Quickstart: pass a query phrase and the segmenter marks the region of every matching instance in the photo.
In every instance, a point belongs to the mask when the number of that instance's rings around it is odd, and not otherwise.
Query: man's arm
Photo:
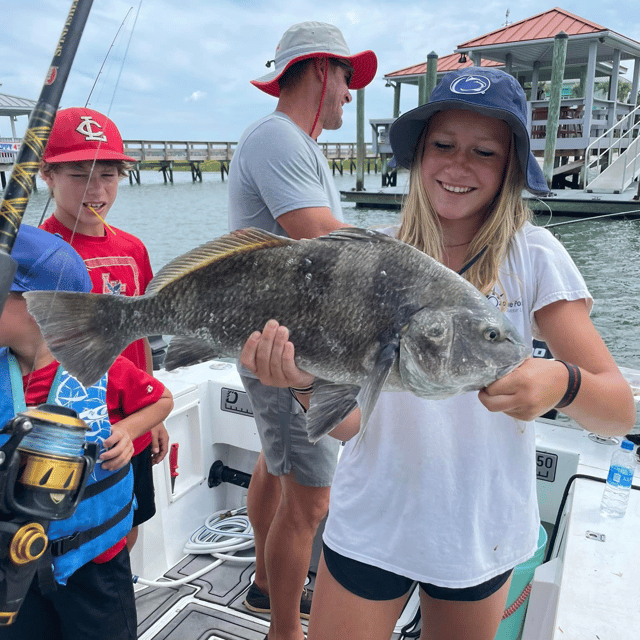
[[[296,209],[278,216],[277,221],[282,227],[290,238],[297,240],[303,238],[313,238],[327,234],[337,229],[352,226],[335,218],[329,207],[312,207]]]

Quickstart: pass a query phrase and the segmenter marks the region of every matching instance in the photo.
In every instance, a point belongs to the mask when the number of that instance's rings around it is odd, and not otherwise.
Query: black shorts
[[[155,491],[153,481],[151,453],[151,444],[150,444],[138,454],[131,458],[131,463],[133,471],[134,485],[134,492],[137,502],[137,507],[134,512],[132,527],[140,525],[153,517],[156,513],[155,498]]]
[[[11,625],[0,628],[0,638],[8,640],[135,640],[137,636],[137,621],[129,555],[126,547],[110,561],[100,564],[90,562],[81,567],[69,578],[66,586],[57,585],[56,590],[43,596],[38,587],[38,577],[35,577],[20,608],[16,621]]]
[[[350,592],[365,599],[383,601],[396,599],[408,593],[415,581],[409,578],[342,556],[323,544],[324,559],[330,573],[337,582]],[[488,597],[500,589],[510,577],[512,569],[481,584],[466,588],[458,589],[441,587],[428,583],[418,583],[427,595],[436,599],[454,601],[479,601]]]

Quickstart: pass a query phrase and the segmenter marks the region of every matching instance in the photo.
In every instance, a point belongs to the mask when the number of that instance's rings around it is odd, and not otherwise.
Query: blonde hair
[[[485,294],[489,293],[499,280],[498,275],[499,268],[508,251],[511,238],[532,216],[522,197],[522,191],[525,187],[525,178],[516,154],[515,145],[512,138],[501,188],[489,208],[483,223],[468,246],[465,261],[469,261],[484,249],[482,256],[464,273],[464,277]],[[403,204],[401,215],[401,222],[398,238],[426,253],[442,263],[444,246],[442,229],[439,218],[428,197],[422,179],[421,164],[427,130],[426,126],[416,149],[410,171],[409,192]]]

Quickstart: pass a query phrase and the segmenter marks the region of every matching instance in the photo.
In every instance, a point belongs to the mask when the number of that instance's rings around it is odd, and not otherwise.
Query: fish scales
[[[315,442],[360,404],[364,427],[381,390],[407,390],[422,398],[438,399],[483,388],[520,364],[531,352],[504,315],[467,281],[411,246],[374,231],[348,228],[317,239],[296,241],[257,230],[235,232],[197,248],[166,265],[151,282],[144,296],[129,297],[63,292],[28,292],[23,295],[53,354],[69,372],[85,384],[94,384],[128,343],[145,335],[174,334],[166,360],[169,369],[221,356],[238,357],[249,335],[272,318],[289,328],[298,365],[318,378],[307,417],[308,437]]]
[[[234,254],[212,263],[165,286],[157,295],[153,317],[171,314],[172,322],[159,325],[150,322],[147,330],[158,329],[173,334],[203,335],[201,329],[205,326],[211,344],[219,347],[222,355],[237,357],[253,327],[261,327],[272,317],[288,327],[301,364],[316,370],[330,359],[341,358],[350,374],[346,380],[359,380],[373,367],[372,343],[378,343],[400,329],[421,303],[414,294],[418,288],[424,290],[426,282],[416,286],[425,277],[410,260],[402,260],[383,243],[323,243],[301,242],[291,245]]]

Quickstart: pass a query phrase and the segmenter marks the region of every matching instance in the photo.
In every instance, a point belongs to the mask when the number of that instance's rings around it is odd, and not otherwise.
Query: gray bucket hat
[[[475,67],[469,67],[447,73],[433,90],[428,102],[400,116],[392,125],[390,131],[390,142],[397,164],[406,168],[410,168],[418,142],[429,120],[436,112],[455,109],[468,110],[505,121],[511,128],[514,134],[518,160],[526,179],[526,188],[534,194],[544,196],[550,193],[545,177],[537,161],[530,150],[530,140],[527,128],[527,108],[526,97],[522,88],[514,77],[499,69]]]
[[[377,59],[375,53],[369,50],[351,55],[348,47],[340,30],[331,24],[310,21],[293,25],[283,35],[276,49],[275,58],[275,70],[251,82],[255,86],[270,95],[278,97],[280,93],[279,80],[283,73],[293,64],[304,59],[319,57],[337,58],[348,61],[353,70],[349,88],[355,90],[363,88],[371,82],[377,70]]]

